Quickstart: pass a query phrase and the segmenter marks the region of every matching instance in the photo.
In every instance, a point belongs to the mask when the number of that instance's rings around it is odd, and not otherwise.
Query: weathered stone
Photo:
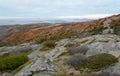
[[[22,44],[17,46],[5,47],[0,47],[0,56],[2,56],[6,55],[6,53],[10,55],[12,55],[21,53],[25,53],[30,52],[34,50],[34,51],[37,50],[41,49],[41,44],[33,44],[25,43],[27,44]]]
[[[106,42],[108,43],[100,42],[95,42],[89,45],[88,46],[89,49],[87,53],[86,52],[86,56],[89,56],[101,53],[108,53],[113,55],[117,57],[119,57],[120,55],[120,50],[118,46],[117,48],[117,44],[113,42]]]
[[[70,41],[70,39],[63,39],[55,43],[57,44],[56,47],[66,46]]]
[[[52,76],[51,73],[45,72],[39,72],[41,73],[37,73],[34,75],[32,76]]]
[[[49,53],[45,54],[45,57],[48,62],[51,61],[52,63],[55,59],[56,58],[64,53],[68,52],[66,51],[68,50],[64,47],[62,46],[60,47],[56,47],[56,48],[51,50]]]
[[[105,29],[105,31],[104,29],[102,33],[105,34],[113,34],[114,32],[114,30],[112,29]]]
[[[100,73],[103,72],[107,72],[111,74],[115,74],[120,75],[120,63],[116,63],[118,64],[115,64],[115,66],[109,67],[101,71]]]
[[[0,53],[0,57],[8,56],[9,54],[9,53],[5,51],[5,52]]]
[[[4,73],[1,75],[0,76],[13,76],[13,74],[9,73]]]
[[[101,53],[108,53],[113,55],[119,58],[120,60],[120,36],[114,35],[106,34],[104,35],[96,35],[84,38],[80,38],[66,39],[61,40],[57,42],[55,48],[51,50],[45,51],[39,51],[37,50],[41,49],[41,45],[35,44],[25,44],[17,46],[11,47],[1,47],[0,50],[7,50],[5,51],[0,51],[2,53],[0,53],[1,55],[7,52],[10,54],[14,54],[22,52],[28,52],[30,50],[35,50],[29,55],[28,56],[29,58],[32,63],[26,66],[17,73],[16,72],[15,76],[31,76],[29,75],[36,76],[49,76],[54,73],[52,72],[61,73],[65,73],[69,75],[73,74],[74,75],[80,75],[80,72],[76,70],[72,69],[69,69],[69,67],[65,62],[69,57],[68,53],[66,56],[67,48],[68,45],[70,47],[75,46],[79,46],[86,45],[89,49],[86,54],[86,56],[89,56]],[[119,73],[120,69],[118,64],[115,65],[115,66],[107,68],[107,70],[111,70],[108,68],[112,68],[114,70],[114,74],[115,72]],[[64,54],[65,52],[65,56]]]
[[[52,67],[42,60],[38,59],[40,60],[36,60],[36,62],[32,63],[25,67],[20,71],[16,74],[14,75],[17,76],[28,76],[33,75],[38,72],[45,71],[54,71],[54,69]]]
[[[38,55],[34,52],[28,55],[29,60],[34,62],[38,59]]]

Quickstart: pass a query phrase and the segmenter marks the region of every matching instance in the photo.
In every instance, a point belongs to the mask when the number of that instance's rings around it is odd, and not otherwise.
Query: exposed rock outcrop
[[[33,63],[30,64],[25,67],[20,71],[16,74],[14,75],[17,76],[27,76],[34,75],[34,74],[39,72],[46,71],[49,73],[49,71],[54,72],[54,69],[48,64],[44,61],[40,59],[37,60]]]
[[[67,51],[67,49],[63,46],[59,47],[57,47],[49,52],[50,53],[45,54],[45,58],[47,61],[47,62],[51,61],[49,62],[53,62],[55,59],[56,58],[64,53],[68,52]]]
[[[0,47],[0,57],[2,57],[8,55],[12,55],[16,54],[23,53],[31,52],[36,50],[40,50],[42,46],[40,45],[42,44],[36,44],[24,43],[26,44],[22,44],[17,46],[5,47]]]

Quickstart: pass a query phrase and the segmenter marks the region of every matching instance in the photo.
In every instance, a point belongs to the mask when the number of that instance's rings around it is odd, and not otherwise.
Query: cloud
[[[20,17],[14,16],[16,17],[10,16],[0,16],[0,19],[21,19],[25,17]]]
[[[114,15],[115,14],[96,14],[92,15],[88,15],[78,16],[61,16],[55,17],[59,19],[70,18],[77,18],[84,19],[82,18],[95,19],[102,18]]]
[[[79,15],[96,14],[110,14],[119,13],[120,11],[120,7],[119,9],[120,4],[120,0],[0,0],[0,16],[15,16],[19,17],[17,16],[32,17],[39,17],[44,18],[60,16],[71,16],[78,15],[79,17]]]

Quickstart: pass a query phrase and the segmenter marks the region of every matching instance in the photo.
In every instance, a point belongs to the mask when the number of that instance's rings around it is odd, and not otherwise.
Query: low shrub
[[[0,47],[6,46],[5,45],[0,39]]]
[[[31,62],[32,61],[28,61],[22,65],[19,66],[19,67],[12,71],[13,74],[17,73],[19,71],[24,67],[30,64]]]
[[[27,62],[28,60],[28,58],[26,54],[17,54],[19,55],[10,56],[1,58],[0,61],[0,71],[9,70],[14,70],[15,69],[21,65]]]
[[[43,48],[51,48],[55,47],[55,42],[57,41],[53,40],[48,40],[43,43]]]
[[[88,61],[87,67],[91,69],[97,69],[95,70],[99,69],[109,66],[114,63],[118,62],[118,59],[114,56],[110,54],[104,53],[95,55],[89,57],[89,63]]]
[[[45,38],[39,38],[35,40],[37,44],[39,44],[45,41],[47,39]]]
[[[83,55],[79,53],[77,54],[76,54],[72,56],[68,59],[67,64],[75,67],[79,66],[83,66],[84,65],[88,62],[88,58]]]
[[[85,55],[88,50],[88,47],[84,45],[83,46],[73,47],[71,50],[71,54],[73,55],[79,53],[84,54]]]

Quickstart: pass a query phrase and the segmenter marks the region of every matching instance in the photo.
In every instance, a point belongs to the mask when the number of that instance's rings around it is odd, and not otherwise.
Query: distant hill
[[[0,25],[22,25],[27,24],[31,24],[35,23],[33,24],[38,23],[44,23],[48,24],[46,23],[51,24],[61,23],[65,23],[78,22],[83,22],[92,20],[90,19],[82,19],[76,18],[72,18],[68,19],[70,18],[60,19],[44,19],[34,18],[36,19],[32,18],[30,19],[26,19],[22,18],[24,19],[0,19]]]
[[[32,28],[28,30],[24,31],[17,32],[13,34],[2,40],[3,43],[11,45],[15,45],[27,42],[45,39],[52,39],[57,40],[63,38],[74,36],[77,36],[78,35],[82,37],[82,36],[87,35],[101,34],[102,30],[106,27],[107,27],[107,25],[111,26],[111,28],[115,29],[115,34],[120,34],[120,26],[119,28],[120,24],[120,14],[118,15],[114,15],[109,17],[103,18],[96,20],[94,20],[86,22],[77,22],[73,23],[61,24],[54,24],[51,26],[42,27]],[[85,32],[87,33],[84,33]]]
[[[10,25],[12,26],[6,25],[0,26],[0,40],[5,38],[6,37],[7,37],[14,33],[26,31],[31,29],[38,28],[45,26],[45,24],[39,24],[41,23],[37,24],[27,24],[22,26],[18,25]]]

